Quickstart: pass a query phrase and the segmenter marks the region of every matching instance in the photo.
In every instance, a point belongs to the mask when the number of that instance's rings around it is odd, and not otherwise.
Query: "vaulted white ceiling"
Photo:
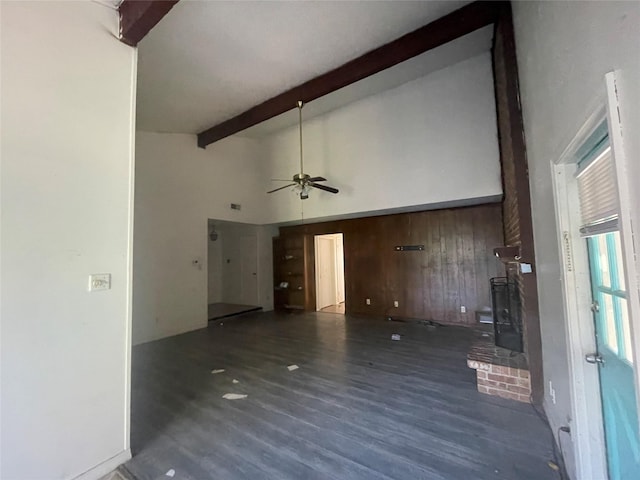
[[[137,109],[138,129],[146,131],[196,133],[237,115],[253,106],[395,39],[459,8],[468,2],[462,1],[198,1],[181,0],[139,45]],[[403,82],[473,55],[489,48],[491,31],[485,28],[482,33],[477,33],[458,40],[454,47],[446,45],[437,49],[441,54],[428,52],[407,65],[395,67],[382,76],[348,87],[346,95],[334,97],[335,104],[368,95]],[[265,133],[271,129],[261,130],[254,127],[253,134]],[[329,102],[323,107],[317,107],[318,111],[333,108]],[[276,120],[272,129],[285,124]],[[321,106],[323,98],[313,103]]]

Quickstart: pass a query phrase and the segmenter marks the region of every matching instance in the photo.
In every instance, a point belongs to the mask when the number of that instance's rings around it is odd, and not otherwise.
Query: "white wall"
[[[257,241],[258,304],[265,310],[273,310],[272,238],[278,234],[277,227],[263,226],[235,223],[219,223],[217,229],[220,235],[219,242],[221,241],[221,256],[220,260],[221,276],[221,301],[226,303],[255,304],[251,299],[243,297],[241,286],[241,269],[242,259],[245,254],[242,249],[242,236],[255,236]]]
[[[133,343],[137,344],[207,326],[207,288],[208,218],[247,223],[262,223],[264,192],[259,183],[261,178],[256,166],[260,160],[258,144],[253,140],[236,137],[227,138],[210,146],[205,150],[196,147],[196,136],[183,134],[162,134],[138,132],[136,142],[136,178],[134,256]],[[230,202],[243,205],[240,211],[230,210]],[[192,264],[194,259],[199,259],[200,267]]]
[[[313,175],[322,175],[342,191],[336,196],[315,190],[303,203],[287,190],[267,196],[267,191],[275,187],[270,178],[289,178],[297,171],[299,159],[297,126],[258,141],[237,136],[214,143],[205,150],[197,149],[194,135],[139,133],[137,139],[133,341],[139,343],[206,326],[206,306],[208,301],[241,302],[233,264],[227,264],[224,258],[238,257],[239,252],[229,253],[239,242],[227,243],[225,228],[238,241],[240,235],[227,225],[219,225],[221,247],[211,245],[207,238],[207,218],[225,222],[265,225],[300,220],[302,205],[308,218],[368,212],[376,210],[500,197],[501,184],[490,57],[488,53],[460,63],[394,89],[349,105],[305,123],[306,170]],[[266,309],[272,308],[271,239],[276,230],[258,228],[260,304]],[[221,278],[192,266],[192,259],[204,260],[209,252],[217,256],[222,248]],[[231,202],[243,204],[240,212],[228,209]]]
[[[513,2],[514,20],[528,156],[537,265],[545,381],[547,387],[552,380],[556,393],[556,405],[551,401],[547,391],[545,407],[554,431],[571,417],[568,360],[557,235],[554,211],[550,163],[557,160],[592,112],[605,91],[604,74],[612,70],[621,69],[620,84],[621,112],[627,158],[633,159],[632,170],[627,178],[635,195],[634,205],[639,206],[637,181],[640,176],[640,135],[640,110],[640,2]],[[566,436],[563,440],[572,478],[576,478],[576,469],[571,452],[570,442]],[[634,214],[635,225],[640,225],[637,208]]]
[[[294,195],[286,190],[269,195],[265,223],[299,220],[301,203],[306,219],[411,206],[499,196],[502,192],[501,184],[493,83],[490,54],[486,53],[374,96],[369,97],[322,116],[304,122],[305,173],[324,176],[328,184],[341,189],[338,195],[313,190],[308,200],[296,202]],[[270,178],[291,178],[299,169],[298,130],[296,126],[267,138],[264,143],[268,157],[262,187],[265,191],[282,184],[269,182]]]
[[[1,2],[1,49],[2,265],[1,313],[2,425],[1,478],[6,479],[71,479],[93,468],[84,478],[97,478],[128,458],[129,439],[130,265],[131,246],[133,110],[135,90],[135,50],[117,41],[118,12],[96,3],[83,2]],[[109,272],[112,276],[112,290],[88,293],[88,274]]]

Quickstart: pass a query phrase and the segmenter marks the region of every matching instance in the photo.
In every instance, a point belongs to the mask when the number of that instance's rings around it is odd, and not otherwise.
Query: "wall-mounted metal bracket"
[[[394,249],[396,251],[422,251],[425,249],[424,245],[405,245],[403,246],[395,246]]]
[[[517,263],[521,261],[520,246],[505,246],[503,247],[496,247],[493,251],[495,255],[501,262],[506,263]]]

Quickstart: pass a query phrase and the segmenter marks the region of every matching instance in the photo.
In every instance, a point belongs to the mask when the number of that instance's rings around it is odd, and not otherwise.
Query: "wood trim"
[[[304,254],[304,271],[305,293],[305,311],[316,311],[316,305],[315,262],[315,240],[313,235],[303,234]]]
[[[517,207],[521,261],[533,265],[533,272],[521,275],[521,287],[523,295],[523,312],[525,323],[525,335],[526,349],[531,377],[532,399],[534,404],[541,405],[544,397],[544,385],[538,297],[530,190],[522,113],[519,98],[519,84],[514,29],[513,30],[511,3],[506,2],[501,5],[494,38],[494,42],[501,42],[500,48],[493,47],[494,70],[496,66],[496,55],[501,55],[505,82],[496,82],[496,101],[498,106],[498,95],[506,99],[506,112],[497,107],[498,121],[498,132],[500,140],[501,159],[504,163],[505,150],[509,150],[513,157],[513,170]]]
[[[171,9],[180,0],[123,0],[118,9],[120,20],[120,40],[127,45],[135,47],[149,32]]]
[[[492,1],[476,1],[399,38],[373,50],[334,69],[286,91],[230,119],[212,127],[198,134],[198,147],[203,148],[214,142],[288,111],[295,107],[297,100],[309,102],[416,56],[495,22],[502,2]]]

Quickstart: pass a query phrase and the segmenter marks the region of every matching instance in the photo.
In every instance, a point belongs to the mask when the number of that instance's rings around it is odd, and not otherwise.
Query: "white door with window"
[[[598,368],[607,465],[610,480],[629,480],[640,477],[640,440],[634,368],[634,360],[625,269],[619,222],[619,202],[615,167],[605,123],[595,134],[596,138],[585,145],[590,149],[579,159],[577,174],[581,216],[580,232],[587,244],[592,299],[591,310],[593,315],[596,350],[585,355],[585,361],[594,365]]]
[[[630,227],[630,211],[627,179],[624,174],[624,154],[619,118],[614,74],[607,74],[607,104],[596,112],[553,169],[555,181],[555,195],[563,269],[562,273],[566,313],[573,415],[571,429],[579,478],[598,480],[625,480],[640,479],[640,431],[638,399],[638,335],[640,331],[638,315],[640,308],[633,259],[633,233]]]

